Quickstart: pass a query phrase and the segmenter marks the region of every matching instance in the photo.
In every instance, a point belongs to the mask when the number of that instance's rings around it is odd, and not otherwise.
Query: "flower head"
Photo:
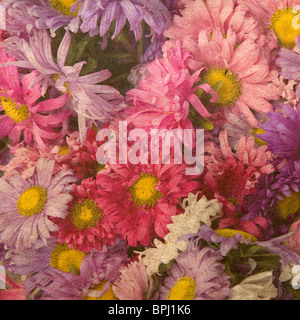
[[[11,247],[14,247],[18,250],[29,248],[39,239],[43,240],[45,245],[51,236],[51,232],[57,230],[57,226],[50,220],[50,217],[65,217],[67,213],[67,204],[72,200],[72,196],[68,193],[73,189],[69,184],[76,180],[73,174],[70,170],[60,172],[53,175],[54,161],[42,158],[38,162],[36,168],[36,173],[31,179],[25,180],[17,173],[9,178],[7,182],[0,178],[1,189],[0,194],[1,203],[0,206],[0,241]]]

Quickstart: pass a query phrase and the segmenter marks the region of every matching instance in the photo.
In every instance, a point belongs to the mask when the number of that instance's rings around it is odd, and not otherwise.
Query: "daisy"
[[[41,300],[117,300],[112,288],[113,284],[118,281],[121,268],[130,261],[127,255],[127,248],[125,242],[120,242],[112,247],[105,248],[101,252],[94,248],[92,252],[84,257],[80,266],[80,273],[78,274],[70,272],[66,272],[53,268],[44,272],[48,279],[52,281],[51,284],[44,286],[40,282],[39,287],[42,291]]]
[[[64,122],[71,114],[70,110],[61,110],[68,100],[68,95],[62,95],[57,98],[49,99],[38,102],[37,101],[42,95],[40,82],[38,82],[32,87],[29,85],[38,78],[38,72],[34,71],[24,76],[20,85],[20,80],[17,67],[13,66],[0,67],[0,85],[1,89],[0,100],[0,107],[3,114],[0,117],[0,138],[7,137],[10,139],[12,144],[17,144],[21,139],[21,134],[24,133],[24,140],[27,144],[43,148],[47,148],[46,142],[61,139],[64,130],[57,132],[56,128],[62,127]],[[0,63],[12,62],[15,60],[7,54],[1,48],[0,53]]]
[[[97,84],[109,78],[111,74],[107,69],[94,73],[83,76],[80,76],[81,69],[86,62],[82,61],[77,63],[73,66],[66,66],[65,61],[70,48],[71,38],[70,32],[67,28],[65,34],[59,46],[57,54],[57,63],[54,62],[51,47],[51,39],[47,31],[43,30],[34,31],[33,34],[28,41],[14,37],[10,38],[8,42],[6,42],[5,49],[18,60],[14,64],[20,67],[39,71],[40,75],[34,80],[39,81],[43,80],[42,93],[44,93],[49,84],[53,85],[56,89],[64,93],[68,93],[72,109],[77,113],[81,144],[86,139],[87,122],[93,120],[94,123],[99,125],[110,121],[117,112],[124,108],[123,97],[117,90],[110,86]],[[45,50],[40,50],[42,46]],[[32,81],[31,85],[35,84]]]
[[[231,296],[230,283],[230,276],[225,274],[225,266],[219,261],[223,258],[220,253],[211,248],[206,247],[199,250],[188,250],[180,254],[170,269],[167,270],[167,275],[163,282],[163,284],[159,286],[160,300],[222,300]]]
[[[7,19],[9,23],[7,30],[11,33],[23,32],[25,27],[28,30],[30,26],[40,29],[49,29],[52,36],[55,36],[55,31],[60,28],[65,26],[75,33],[78,31],[80,20],[77,14],[80,7],[80,1],[74,0],[52,0],[48,1],[44,0],[28,0],[22,1],[18,0],[14,0],[7,3],[5,7],[8,14]]]
[[[48,218],[53,217],[65,217],[67,213],[67,204],[72,200],[72,196],[68,193],[73,189],[69,184],[76,181],[71,171],[62,171],[53,176],[54,161],[42,158],[38,162],[36,168],[36,173],[31,179],[25,180],[17,173],[7,181],[0,179],[1,188],[0,195],[1,202],[0,207],[0,241],[11,247],[16,247],[17,250],[22,250],[31,247],[38,239],[42,239],[45,244],[51,236],[51,232],[57,230],[57,226]]]
[[[74,248],[86,253],[91,252],[94,247],[100,250],[106,245],[112,245],[115,240],[118,236],[115,231],[115,226],[118,221],[109,211],[105,211],[105,215],[99,207],[100,190],[97,187],[95,179],[89,178],[81,181],[79,185],[73,184],[74,190],[71,194],[73,197],[73,201],[69,203],[69,212],[66,218],[62,219],[57,218],[52,220],[58,225],[59,230],[53,233],[53,237],[56,238],[58,243],[66,243],[70,249]]]
[[[134,107],[129,111],[133,114],[127,118],[127,122],[131,122],[137,127],[147,127],[154,128],[161,127],[170,129],[177,128],[193,128],[192,122],[189,118],[190,108],[190,104],[194,108],[195,113],[205,118],[210,116],[210,114],[202,103],[197,95],[200,91],[204,91],[212,95],[212,102],[216,101],[217,97],[214,91],[207,84],[201,85],[198,84],[201,70],[190,74],[188,67],[188,61],[192,60],[192,55],[188,51],[183,51],[178,41],[176,46],[169,49],[165,58],[157,59],[146,66],[148,72],[144,80],[140,80],[138,84],[138,88],[127,91],[126,102]]]
[[[185,176],[185,171],[186,165],[150,164],[146,165],[142,164],[114,165],[109,164],[109,170],[101,171],[96,178],[100,195],[98,204],[104,215],[108,214],[113,216],[119,221],[116,225],[116,230],[123,238],[127,240],[130,246],[136,247],[138,243],[147,246],[157,237],[163,238],[167,232],[167,224],[171,222],[171,216],[178,214],[181,210],[178,206],[181,197],[185,197],[199,186],[197,182]]]
[[[278,46],[290,48],[295,46],[295,38],[297,37],[299,30],[293,27],[293,19],[298,15],[298,11],[293,8],[300,4],[298,0],[268,0],[264,1],[246,0],[238,0],[239,4],[248,8],[249,10],[260,24],[264,27],[266,33],[270,32],[274,40],[277,41]]]
[[[197,0],[193,1],[185,1],[186,6],[175,15],[172,20],[172,26],[165,31],[164,34],[169,39],[166,43],[166,47],[173,46],[177,39],[178,39],[184,44],[185,48],[190,40],[197,41],[200,30],[207,30],[212,34],[215,29],[220,29],[224,36],[227,35],[227,31],[231,28],[237,35],[237,44],[249,38],[255,39],[262,34],[262,29],[259,25],[257,20],[251,15],[246,7],[237,4],[236,0],[225,1],[203,0]]]
[[[190,50],[194,57],[188,62],[188,66],[195,72],[203,69],[200,75],[202,80],[200,83],[204,83],[208,84],[217,92],[218,100],[210,105],[208,101],[204,104],[210,113],[221,112],[225,114],[234,113],[243,116],[251,126],[258,127],[258,121],[255,113],[266,113],[274,109],[269,100],[275,100],[279,98],[276,87],[272,81],[277,77],[277,72],[270,69],[268,56],[260,44],[256,43],[251,39],[246,39],[236,47],[237,35],[230,28],[225,38],[220,29],[215,29],[212,36],[208,30],[201,30],[196,41],[190,41],[188,46],[182,45],[184,50]]]

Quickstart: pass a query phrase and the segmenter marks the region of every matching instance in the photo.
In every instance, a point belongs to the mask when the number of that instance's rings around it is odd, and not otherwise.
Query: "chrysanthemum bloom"
[[[43,273],[53,282],[49,285],[45,286],[41,283],[39,287],[43,291],[41,299],[44,300],[117,300],[112,289],[112,285],[117,281],[121,273],[120,271],[124,265],[128,263],[130,260],[127,256],[127,247],[125,242],[120,242],[112,247],[106,248],[100,252],[95,248],[90,254],[85,256],[81,262],[79,274],[70,272],[66,272],[53,268]]]
[[[186,164],[177,165],[173,164],[138,164],[134,165],[130,163],[126,165],[109,165],[110,169],[105,171],[101,171],[97,176],[97,184],[101,190],[98,204],[104,215],[109,214],[114,216],[119,221],[116,226],[116,230],[123,238],[127,240],[130,246],[137,246],[138,242],[146,246],[150,244],[154,238],[159,237],[163,238],[167,232],[167,224],[171,222],[171,216],[175,215],[181,212],[178,206],[181,197],[186,197],[188,193],[193,191],[198,187],[198,183],[192,180],[191,176],[185,176]]]
[[[282,104],[281,106],[283,113],[275,111],[268,114],[269,120],[259,126],[266,132],[259,135],[260,139],[266,142],[268,150],[272,152],[277,158],[275,163],[278,163],[285,159],[286,163],[281,170],[289,170],[300,157],[299,140],[300,142],[300,104],[298,104],[296,110],[291,106],[287,104]]]
[[[258,216],[265,217],[269,222],[271,228],[266,237],[283,234],[287,233],[289,227],[300,214],[300,191],[299,187],[300,179],[300,164],[298,159],[290,169],[280,173],[277,172],[259,177],[255,192],[246,196],[244,204],[246,214],[242,219],[251,219]]]
[[[86,62],[82,61],[77,63],[73,66],[66,66],[65,61],[70,48],[71,38],[69,30],[66,29],[65,34],[59,46],[57,53],[57,62],[54,62],[51,47],[51,39],[47,31],[43,30],[34,31],[32,35],[28,40],[12,37],[5,44],[6,50],[18,60],[12,64],[25,68],[37,70],[41,73],[34,81],[43,80],[42,91],[43,94],[50,83],[61,92],[69,94],[71,106],[78,113],[78,123],[80,135],[80,140],[83,144],[86,136],[87,122],[92,120],[96,123],[102,123],[109,122],[116,113],[125,107],[123,102],[124,98],[117,90],[110,86],[98,84],[109,78],[111,74],[107,69],[94,73],[83,76],[80,76],[81,69]]]
[[[286,47],[290,48],[295,46],[295,39],[298,35],[299,29],[295,28],[295,24],[297,27],[297,19],[298,9],[292,9],[300,4],[298,0],[267,0],[263,1],[251,0],[238,0],[239,4],[243,6],[246,6],[256,19],[264,28],[266,34],[271,28],[271,34],[274,39],[277,40],[278,45],[282,47]]]
[[[7,29],[10,33],[24,32],[24,28],[35,27],[39,29],[49,29],[52,35],[55,35],[56,30],[64,26],[68,27],[71,31],[75,33],[78,31],[80,20],[78,16],[78,7],[80,7],[80,1],[74,0],[22,0],[15,0],[8,2],[5,7],[6,8],[8,24]]]
[[[63,219],[59,219],[57,218],[53,220],[57,225],[59,229],[58,231],[53,233],[53,237],[57,238],[57,243],[66,243],[70,249],[74,248],[87,253],[92,251],[93,247],[101,250],[104,246],[113,244],[117,237],[115,230],[115,226],[118,220],[107,211],[103,212],[98,206],[100,194],[95,179],[89,178],[81,181],[79,185],[73,184],[74,190],[71,194],[73,197],[73,201],[69,203],[69,212],[67,217]]]
[[[193,128],[192,121],[188,118],[191,104],[199,115],[205,118],[211,116],[196,94],[196,91],[203,90],[213,95],[212,102],[217,101],[217,96],[208,84],[198,85],[200,70],[191,74],[188,68],[188,61],[192,59],[191,52],[183,51],[178,41],[176,46],[169,49],[165,58],[157,59],[146,66],[148,73],[144,80],[140,80],[138,87],[127,92],[127,102],[133,106],[131,111],[132,115],[128,117],[127,121],[132,123],[137,127],[146,127],[155,128],[160,127],[169,129],[178,128]]]
[[[188,250],[180,254],[172,266],[167,272],[167,277],[163,280],[163,284],[159,288],[161,300],[222,300],[230,297],[231,291],[230,276],[225,274],[225,265],[219,262],[222,258],[221,254],[213,249],[205,247],[200,250]]]
[[[214,0],[196,0],[194,1],[180,1],[185,5],[183,9],[179,10],[179,14],[174,16],[172,20],[172,26],[165,31],[164,34],[170,40],[166,42],[164,49],[175,44],[176,40],[180,40],[187,49],[191,40],[197,42],[200,30],[207,30],[212,34],[217,27],[225,36],[230,27],[237,35],[237,44],[248,38],[256,38],[263,33],[257,20],[250,14],[248,9],[237,4],[237,0],[216,1]]]
[[[31,89],[30,84],[38,78],[38,72],[34,71],[24,76],[20,85],[20,80],[17,67],[13,66],[0,67],[0,85],[1,89],[0,100],[1,109],[4,113],[0,118],[0,139],[7,136],[10,139],[12,144],[18,143],[21,139],[22,132],[24,137],[24,141],[29,144],[43,148],[47,148],[46,142],[57,140],[62,137],[63,131],[57,132],[56,128],[62,127],[63,123],[71,114],[70,110],[59,110],[65,105],[68,100],[68,95],[62,95],[58,98],[45,100],[40,102],[36,102],[42,96],[41,89],[41,85],[38,81]],[[1,49],[0,52],[0,63],[11,62],[15,60],[7,54]],[[58,112],[54,113],[55,109]]]
[[[81,31],[88,32],[93,35],[99,32],[101,37],[105,36],[109,30],[114,20],[115,20],[114,30],[112,36],[112,40],[121,32],[127,20],[129,22],[130,28],[133,32],[137,41],[142,37],[142,22],[144,21],[151,29],[151,35],[162,35],[163,31],[169,27],[171,23],[171,15],[169,11],[162,1],[158,0],[152,0],[148,1],[142,0],[120,0],[122,1],[114,0],[113,1],[103,0],[95,1],[91,0],[87,0],[82,3],[78,13],[82,20]]]
[[[51,237],[51,232],[57,230],[57,226],[48,217],[65,217],[67,213],[67,204],[72,200],[72,196],[68,193],[73,189],[70,184],[76,180],[71,171],[62,171],[53,176],[54,161],[41,158],[38,162],[36,168],[36,173],[31,179],[25,180],[17,173],[7,182],[0,178],[1,189],[0,194],[1,203],[0,204],[0,241],[11,247],[16,247],[17,250],[22,250],[31,247],[38,239],[42,239],[46,245],[47,239]]]
[[[148,300],[153,299],[154,281],[151,276],[147,275],[146,267],[142,260],[134,261],[129,264],[121,269],[121,274],[118,281],[113,284],[112,288],[114,293],[116,297],[120,300]]]
[[[164,238],[164,242],[154,238],[154,247],[147,248],[140,253],[140,257],[147,267],[147,273],[150,275],[159,274],[159,269],[162,264],[168,265],[172,260],[177,258],[180,252],[182,252],[188,248],[188,241],[181,240],[181,237],[188,234],[197,233],[201,225],[205,224],[209,226],[211,225],[211,219],[222,216],[221,205],[216,199],[208,200],[204,196],[199,199],[198,194],[194,194],[190,193],[187,198],[184,199],[181,205],[185,211],[185,212],[178,215],[172,216],[172,223],[168,224],[169,233]]]
[[[234,113],[238,115],[242,115],[253,127],[257,127],[258,121],[254,113],[266,113],[273,110],[273,105],[268,101],[278,99],[277,89],[272,80],[277,77],[277,71],[270,71],[268,55],[261,45],[250,39],[245,40],[236,47],[237,35],[230,28],[225,38],[220,29],[215,29],[212,35],[206,30],[200,31],[197,42],[191,40],[189,48],[186,48],[183,43],[183,49],[192,51],[193,57],[187,64],[194,72],[204,68],[200,75],[202,82],[208,84],[218,93],[218,100],[211,105],[205,104],[208,110],[213,113],[221,112],[225,114]]]

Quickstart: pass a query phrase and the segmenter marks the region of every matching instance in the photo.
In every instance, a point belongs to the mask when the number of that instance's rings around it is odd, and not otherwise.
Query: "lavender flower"
[[[222,255],[217,251],[211,248],[205,247],[206,248],[192,250],[190,249],[180,254],[172,266],[167,272],[167,277],[163,280],[163,284],[159,288],[161,300],[223,300],[231,296],[230,283],[230,276],[225,274],[225,265],[224,265],[218,261],[222,259]]]
[[[43,286],[43,283],[38,286],[43,292],[41,300],[105,300],[116,299],[113,293],[112,285],[119,277],[121,273],[121,268],[130,261],[127,255],[127,247],[125,241],[117,241],[114,246],[106,248],[106,247],[101,251],[94,248],[90,254],[85,256],[80,267],[80,274],[70,273],[59,270],[54,268],[46,270],[43,274],[48,277],[48,279],[52,281],[50,285]]]
[[[11,176],[8,182],[0,178],[0,241],[10,247],[14,247],[18,250],[23,250],[31,247],[39,238],[46,244],[48,239],[51,237],[50,232],[54,231],[58,228],[48,217],[59,217],[64,218],[67,213],[67,203],[72,200],[72,196],[68,193],[72,190],[70,183],[75,182],[75,178],[71,170],[62,171],[53,176],[54,161],[42,158],[38,160],[36,167],[36,173],[31,179],[25,180],[16,172],[14,176]]]
[[[66,32],[59,46],[57,54],[57,63],[53,61],[51,46],[51,39],[47,31],[34,31],[32,36],[28,41],[14,37],[7,40],[5,46],[8,53],[15,57],[18,61],[9,63],[20,67],[37,70],[41,73],[34,82],[41,81],[43,82],[42,92],[45,93],[49,84],[53,85],[60,91],[64,93],[68,92],[71,97],[71,107],[78,113],[78,122],[81,142],[85,142],[87,122],[92,119],[96,126],[101,126],[101,123],[109,122],[116,113],[125,107],[124,98],[117,90],[110,86],[97,84],[109,78],[111,74],[107,69],[80,77],[81,70],[86,61],[79,62],[72,66],[65,66],[66,59],[70,46],[71,38],[70,33],[66,28]]]

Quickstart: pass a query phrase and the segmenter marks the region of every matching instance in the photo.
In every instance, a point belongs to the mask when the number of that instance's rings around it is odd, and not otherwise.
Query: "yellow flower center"
[[[112,288],[112,284],[110,284],[110,286],[108,290],[104,293],[101,296],[101,297],[87,296],[84,297],[84,300],[118,300],[116,296],[115,296]],[[107,281],[103,280],[98,284],[97,284],[89,289],[91,290],[97,290],[102,291],[104,288],[106,282]]]
[[[70,150],[68,146],[61,146],[59,152],[60,155],[65,155],[70,153]]]
[[[270,27],[274,32],[277,38],[279,46],[285,46],[283,47],[291,48],[295,46],[295,39],[298,35],[299,29],[295,28],[294,24],[295,18],[297,19],[297,13],[294,13],[291,7],[288,7],[284,9],[278,9],[273,15],[271,19],[271,25]]]
[[[61,90],[62,93],[64,94],[68,93],[71,98],[72,98],[72,96],[69,90],[69,87],[67,82],[64,82],[63,86],[68,90],[64,91]],[[52,77],[52,79],[56,82],[59,77],[59,75],[57,74],[53,74]]]
[[[84,199],[82,203],[76,203],[73,208],[71,212],[71,220],[72,222],[79,230],[94,227],[97,225],[97,221],[101,221],[103,216],[102,211],[93,200],[89,199]]]
[[[254,139],[256,143],[258,146],[267,145],[267,143],[261,139],[256,136],[264,133],[266,133],[266,131],[260,128],[253,128],[252,130],[252,134],[254,137]]]
[[[86,254],[84,252],[77,250],[74,249],[70,250],[67,245],[68,244],[58,244],[54,250],[51,255],[50,264],[53,267],[65,272],[72,272],[78,274],[80,274],[80,268],[82,261]]]
[[[236,75],[232,73],[228,70],[224,68],[210,68],[202,75],[202,80],[210,85],[216,92],[218,96],[218,100],[214,103],[219,106],[223,105],[229,106],[236,102],[242,93],[242,89],[241,84]]]
[[[155,189],[156,186],[159,181],[158,178],[148,173],[144,173],[140,175],[139,179],[135,182],[133,186],[131,186],[129,190],[132,196],[132,199],[138,207],[141,207],[142,205],[146,205],[146,209],[152,207],[156,204],[157,200],[161,198],[163,195],[162,193]]]
[[[17,206],[19,213],[27,217],[29,217],[40,212],[41,212],[44,207],[47,200],[47,191],[43,187],[37,186],[33,186],[24,191],[19,198],[17,202]]]
[[[75,13],[71,11],[71,7],[75,4],[77,0],[50,0],[50,5],[56,10],[60,11],[62,14],[70,16],[77,16],[79,8],[81,4],[80,3]]]
[[[170,290],[167,297],[168,300],[193,300],[195,296],[196,283],[194,279],[191,277],[183,276],[185,277],[180,278]]]
[[[3,109],[8,116],[13,120],[18,123],[22,122],[28,118],[29,117],[29,113],[28,109],[26,105],[21,105],[17,108],[16,109],[17,103],[14,103],[11,98],[1,97],[0,98]]]
[[[284,220],[291,214],[293,215],[297,213],[300,209],[300,192],[292,192],[290,197],[284,197],[284,199],[279,201],[277,205],[277,211],[279,218]]]
[[[225,237],[229,237],[229,238],[234,236],[234,235],[238,233],[238,234],[242,235],[244,239],[249,240],[254,242],[257,241],[257,238],[250,234],[246,232],[238,230],[223,228],[225,229],[216,229],[215,232],[219,235]]]

